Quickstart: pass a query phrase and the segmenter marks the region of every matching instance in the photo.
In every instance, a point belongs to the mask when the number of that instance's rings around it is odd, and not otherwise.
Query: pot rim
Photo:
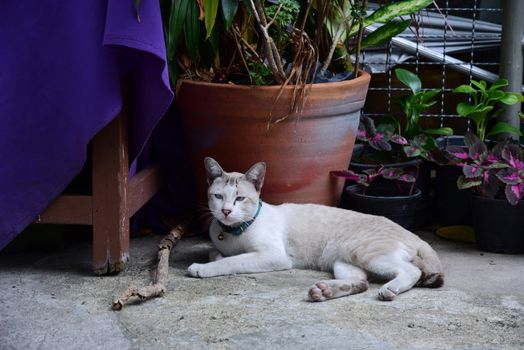
[[[184,79],[180,79],[180,83],[176,86],[178,91],[183,84],[207,86],[215,88],[249,90],[255,89],[264,90],[280,90],[282,85],[267,85],[263,86],[239,84],[217,83],[196,80]],[[352,79],[335,82],[324,82],[320,83],[306,84],[306,87],[310,86],[316,89],[331,89],[335,86],[340,86],[337,88],[346,88],[347,86],[363,84],[371,79],[371,74],[363,70],[359,70],[360,73],[358,77]],[[289,84],[283,88],[286,89],[293,89],[296,85]]]
[[[365,163],[350,161],[350,167],[353,166],[360,168],[373,168],[379,165],[385,166],[383,168],[400,167],[409,167],[416,166],[418,161],[421,165],[426,160],[414,159],[409,159],[401,162],[387,163]],[[365,151],[365,145],[357,142],[354,146],[352,160],[356,153]]]
[[[417,160],[408,160],[408,161],[392,163],[378,164],[368,163],[350,162],[350,167],[353,166],[358,167],[369,168],[373,168],[379,166],[377,165],[381,165],[385,168],[398,167],[405,167],[416,166],[417,162]]]
[[[366,197],[392,201],[409,199],[412,200],[417,199],[422,197],[422,191],[418,187],[414,187],[414,193],[410,195],[386,196],[378,195],[380,196],[374,195],[370,195],[361,193],[361,191],[356,192],[350,190],[356,188],[361,190],[361,186],[357,184],[346,186],[345,190],[346,192],[350,191],[352,195],[360,196],[358,197],[364,198]],[[382,185],[378,185],[379,188]],[[385,185],[381,187],[386,187]]]
[[[511,205],[508,201],[507,199],[495,198],[491,198],[483,196],[480,195],[470,190],[469,191],[467,191],[469,197],[476,199],[475,200],[484,202],[488,202],[505,203],[502,205],[506,205],[512,208],[523,207],[524,207],[524,199],[519,201],[516,205]]]

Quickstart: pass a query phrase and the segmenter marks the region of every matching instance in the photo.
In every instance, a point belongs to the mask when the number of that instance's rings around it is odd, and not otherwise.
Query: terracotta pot
[[[204,156],[210,156],[216,159],[226,171],[245,172],[250,166],[259,161],[267,162],[267,172],[261,198],[270,203],[276,204],[287,202],[335,205],[339,203],[344,181],[328,175],[330,170],[346,169],[351,157],[359,121],[360,110],[364,105],[370,78],[368,73],[363,72],[358,78],[342,82],[313,84],[300,117],[293,113],[285,120],[272,126],[269,131],[267,127],[270,116],[275,120],[288,115],[293,87],[287,86],[280,98],[276,101],[281,86],[247,86],[209,83],[192,81],[182,81],[177,92],[176,105],[181,116],[200,201],[205,201],[207,188],[203,163]]]

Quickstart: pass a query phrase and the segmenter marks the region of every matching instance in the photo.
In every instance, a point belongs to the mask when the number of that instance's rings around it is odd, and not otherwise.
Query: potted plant
[[[359,110],[364,104],[370,77],[368,73],[358,70],[360,50],[373,45],[383,43],[410,25],[410,19],[399,20],[400,16],[408,16],[431,4],[432,0],[404,0],[380,8],[368,14],[366,1],[356,1],[252,0],[248,1],[228,0],[180,0],[174,2],[164,1],[162,6],[172,81],[177,78],[176,105],[183,124],[196,181],[202,198],[205,192],[204,173],[201,165],[203,156],[212,156],[218,159],[228,168],[242,170],[256,161],[264,160],[270,169],[265,186],[265,200],[275,203],[284,202],[313,202],[334,205],[338,203],[342,185],[331,178],[327,169],[345,168],[350,160],[359,121]],[[364,35],[364,29],[374,23],[385,23],[370,35]]]
[[[455,164],[461,168],[462,172],[457,181],[458,188],[462,190],[469,190],[469,196],[473,225],[476,237],[476,243],[479,249],[499,253],[524,253],[524,202],[520,202],[524,195],[524,148],[520,145],[507,140],[497,142],[491,149],[477,136],[472,131],[465,135],[466,151],[461,147],[450,147],[449,153],[455,160]]]
[[[351,170],[336,171],[332,171],[331,174],[356,183],[347,187],[341,205],[344,208],[353,210],[368,214],[383,216],[387,217],[393,221],[410,230],[414,229],[416,224],[416,212],[419,207],[419,203],[422,199],[422,193],[420,189],[415,186],[416,176],[414,172],[400,167],[385,167],[381,165],[371,169],[366,169],[358,173]]]
[[[446,127],[431,129],[425,129],[420,126],[420,114],[437,102],[433,99],[441,90],[433,89],[423,89],[421,80],[417,75],[407,70],[399,68],[394,70],[397,78],[405,87],[409,88],[410,94],[401,97],[398,102],[404,114],[400,117],[393,116],[385,118],[376,127],[373,120],[368,117],[362,117],[357,138],[361,143],[355,150],[350,166],[350,170],[359,171],[370,168],[380,163],[386,167],[410,168],[414,170],[417,186],[422,192],[422,199],[416,202],[419,207],[417,215],[417,226],[421,226],[429,221],[430,215],[431,198],[430,191],[430,173],[431,169],[427,160],[440,162],[443,157],[436,144],[434,136],[439,135],[452,135],[453,129]]]
[[[521,136],[521,131],[504,122],[496,120],[496,116],[505,110],[499,107],[501,104],[511,105],[523,100],[521,94],[513,92],[506,92],[502,90],[508,85],[508,81],[503,78],[489,85],[484,81],[471,80],[469,85],[461,85],[454,89],[453,92],[467,95],[469,102],[460,102],[456,108],[458,115],[469,119],[477,136],[482,142],[486,142],[505,133]],[[460,169],[454,166],[455,159],[450,159],[436,168],[436,194],[435,198],[436,210],[441,225],[467,225],[471,224],[467,195],[457,190],[456,182],[461,173]],[[467,148],[463,136],[444,137],[438,140],[439,148],[444,151],[450,146],[456,150],[456,147]]]
[[[421,160],[433,160],[441,157],[433,135],[453,135],[453,129],[446,127],[431,129],[425,129],[421,127],[419,122],[421,113],[436,103],[433,98],[441,91],[437,89],[422,89],[422,82],[416,74],[398,67],[395,71],[396,78],[404,85],[409,88],[411,93],[400,98],[397,103],[402,107],[403,117],[389,116],[376,126],[373,119],[363,116],[360,123],[357,138],[362,144],[350,165],[355,169],[365,169],[374,164],[382,164],[388,167],[404,167],[411,166],[416,167],[419,172]],[[429,177],[429,168],[426,176]]]

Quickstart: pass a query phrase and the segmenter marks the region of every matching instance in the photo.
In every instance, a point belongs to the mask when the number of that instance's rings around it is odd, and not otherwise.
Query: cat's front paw
[[[194,263],[189,266],[188,271],[188,275],[192,277],[197,277],[202,278],[216,276],[216,274],[214,274],[212,270],[209,266],[209,264],[204,264]]]

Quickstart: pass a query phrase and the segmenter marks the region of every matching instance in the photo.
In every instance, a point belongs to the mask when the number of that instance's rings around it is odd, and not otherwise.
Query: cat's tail
[[[422,271],[422,275],[416,285],[417,287],[438,288],[442,286],[444,282],[444,275],[441,264],[440,260],[436,252],[426,242],[422,242],[424,243],[419,247],[417,255],[412,262]]]

